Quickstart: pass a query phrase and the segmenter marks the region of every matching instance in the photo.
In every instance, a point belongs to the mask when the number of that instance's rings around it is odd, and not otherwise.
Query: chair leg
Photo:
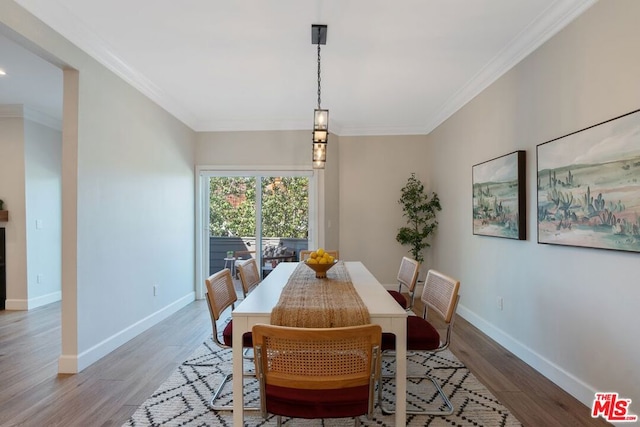
[[[383,408],[383,394],[382,396],[383,383],[384,381],[382,376],[381,376],[379,381],[378,382],[378,404],[380,407],[382,411]]]
[[[454,408],[448,397],[444,392],[439,384],[434,378],[429,376],[428,378],[433,384],[437,390],[448,410],[438,411],[429,411],[421,412],[426,414],[445,415],[450,415],[454,412]]]
[[[218,398],[223,388],[228,381],[232,379],[233,374],[226,374],[221,383],[215,391],[210,401],[210,407],[214,410],[222,410],[233,409],[233,407],[228,405],[229,406],[216,406],[214,405],[214,401]]]
[[[254,360],[253,349],[252,347],[248,347],[243,350],[243,358],[247,360]]]
[[[454,408],[448,397],[446,395],[437,381],[432,376],[427,376],[425,377],[417,377],[415,378],[427,379],[431,381],[436,389],[437,392],[447,409],[445,410],[430,409],[424,410],[407,410],[405,414],[418,415],[438,415],[443,416],[450,415],[454,412]],[[395,408],[391,408],[383,404],[382,391],[382,383],[379,389],[379,403],[382,413],[385,415],[395,414]]]
[[[221,383],[215,391],[211,399],[209,404],[211,408],[216,411],[220,411],[233,410],[233,405],[214,405],[215,400],[218,398],[223,388],[228,381],[232,380],[233,374],[226,374]],[[257,411],[261,410],[261,407],[245,406],[243,410]],[[250,377],[255,378],[255,375],[245,375],[246,377]]]

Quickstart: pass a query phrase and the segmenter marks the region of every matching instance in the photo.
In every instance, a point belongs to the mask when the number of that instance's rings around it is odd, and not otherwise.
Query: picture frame
[[[640,109],[628,113],[537,145],[537,217],[538,243],[633,252],[640,252]]]
[[[473,234],[478,235],[505,238],[519,240],[526,240],[526,153],[523,149],[472,166],[473,214]]]

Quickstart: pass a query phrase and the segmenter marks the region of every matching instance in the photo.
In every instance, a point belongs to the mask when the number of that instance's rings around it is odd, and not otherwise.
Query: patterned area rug
[[[226,374],[232,371],[231,351],[218,348],[210,338],[205,342],[166,380],[150,398],[140,406],[131,418],[123,427],[146,426],[233,426],[231,411],[212,411],[209,406],[211,396]],[[412,353],[408,355],[408,375],[428,373],[439,381],[454,406],[454,414],[445,417],[420,415],[407,415],[407,426],[521,426],[520,422],[489,392],[451,352],[445,351],[429,357]],[[437,405],[442,403],[430,380],[408,380],[408,410],[424,405]],[[283,426],[352,426],[354,419],[309,420],[283,418]],[[371,421],[364,416],[360,417],[363,426],[394,426],[394,415],[382,415],[380,408],[376,407]],[[245,383],[245,405],[259,406],[259,391],[256,379],[246,378]],[[276,426],[275,416],[264,420],[257,411],[245,411],[245,426]],[[394,381],[384,380],[383,385],[383,398],[388,406],[391,402],[395,392]],[[228,382],[215,405],[227,405],[232,403],[232,384]],[[393,371],[393,362],[384,362],[383,373]],[[245,365],[245,371],[253,366],[249,360]]]

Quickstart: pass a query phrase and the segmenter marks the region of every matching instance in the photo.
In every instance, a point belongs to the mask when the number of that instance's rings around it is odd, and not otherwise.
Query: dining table
[[[406,373],[407,366],[406,353],[406,319],[408,314],[396,301],[365,266],[362,262],[351,261],[343,263],[358,296],[368,311],[370,318],[370,323],[379,324],[384,332],[394,333],[396,337],[396,361],[395,426],[406,426],[406,390],[407,386]],[[233,327],[232,345],[233,361],[233,425],[244,426],[244,409],[243,358],[242,335],[249,332],[255,324],[270,324],[272,311],[280,300],[283,289],[298,266],[299,262],[282,262],[232,311]]]

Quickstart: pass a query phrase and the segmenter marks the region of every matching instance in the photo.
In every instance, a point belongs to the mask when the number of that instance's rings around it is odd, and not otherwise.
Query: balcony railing
[[[256,248],[256,243],[255,238],[231,237],[210,237],[210,258],[209,262],[210,268],[209,274],[212,274],[224,268],[224,260],[228,252],[244,252],[248,256],[243,256],[246,260],[251,253],[255,254]],[[304,250],[308,248],[308,241],[304,239],[283,238],[277,237],[272,237],[268,238],[263,238],[262,242],[263,248],[261,252],[268,246],[282,246],[287,248],[287,252],[295,254],[296,258],[300,250]]]

